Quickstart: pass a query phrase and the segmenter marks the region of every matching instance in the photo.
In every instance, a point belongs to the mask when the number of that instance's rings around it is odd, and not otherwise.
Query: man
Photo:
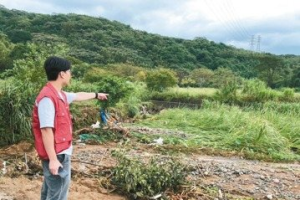
[[[32,127],[35,139],[35,147],[42,162],[44,177],[41,194],[41,200],[67,200],[68,193],[71,176],[71,161],[70,157],[72,154],[72,123],[69,108],[69,104],[74,101],[82,101],[92,99],[107,100],[107,94],[103,93],[88,93],[84,92],[74,93],[68,93],[63,91],[62,88],[70,84],[71,74],[71,65],[69,61],[65,59],[53,56],[47,59],[44,64],[44,68],[47,76],[48,82],[40,92],[36,99],[33,111]]]

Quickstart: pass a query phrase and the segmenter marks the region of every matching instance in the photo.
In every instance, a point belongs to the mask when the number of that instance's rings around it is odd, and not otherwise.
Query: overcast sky
[[[168,36],[187,39],[193,39],[196,37],[203,37],[216,42],[222,42],[226,44],[250,50],[274,53],[275,54],[291,54],[300,55],[300,0],[49,0],[45,1],[41,0],[0,0],[0,4],[9,9],[15,9],[38,13],[74,13],[106,18],[110,20],[115,20],[128,25],[135,29],[143,30],[152,33]]]

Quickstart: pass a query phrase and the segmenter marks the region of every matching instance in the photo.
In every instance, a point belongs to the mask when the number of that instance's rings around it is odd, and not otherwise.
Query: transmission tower
[[[260,49],[261,37],[259,34],[257,40],[256,52],[260,53]]]

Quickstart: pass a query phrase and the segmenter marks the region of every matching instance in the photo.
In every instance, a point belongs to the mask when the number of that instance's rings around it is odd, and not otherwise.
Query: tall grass
[[[300,145],[299,141],[300,135],[300,126],[298,125],[300,114],[295,112],[284,113],[270,107],[260,109],[250,108],[246,110],[233,106],[228,106],[223,104],[206,102],[201,110],[177,109],[165,110],[153,118],[140,123],[150,127],[157,127],[183,131],[190,135],[186,138],[181,138],[188,147],[210,147],[218,149],[223,149],[243,152],[254,158],[260,156],[276,160],[291,160],[300,159]]]
[[[252,79],[248,80],[245,80],[242,85],[238,85],[235,83],[228,84],[223,86],[218,89],[212,88],[181,88],[177,87],[161,92],[153,92],[150,97],[154,100],[169,101],[175,101],[185,103],[201,103],[202,100],[206,99],[211,100],[215,100],[220,102],[241,105],[247,105],[255,103],[263,103],[272,101],[277,102],[300,102],[300,94],[295,92],[293,88],[284,88],[280,90],[274,90],[270,88],[263,82],[257,79]]]
[[[20,141],[26,139],[32,138],[31,127],[31,115],[37,88],[30,85],[30,83],[26,84],[16,83],[13,85],[5,85],[3,89],[0,92],[0,145],[12,144]]]
[[[210,88],[170,88],[169,90],[162,92],[152,92],[149,97],[153,100],[168,101],[175,102],[190,103],[197,104],[201,104],[202,100],[205,99],[212,99],[214,94],[216,91],[216,89]]]
[[[188,88],[173,87],[175,88],[170,88],[170,90],[169,91],[173,93],[183,94],[191,96],[211,96],[211,97],[216,93],[217,89],[213,88],[194,88],[186,87]]]

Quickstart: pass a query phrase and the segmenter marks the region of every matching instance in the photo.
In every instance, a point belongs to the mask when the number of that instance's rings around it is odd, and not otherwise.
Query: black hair
[[[71,63],[67,60],[59,57],[53,56],[47,58],[44,64],[44,68],[47,76],[48,81],[52,81],[57,79],[58,78],[58,74],[62,71],[66,71],[70,69],[71,69]]]

